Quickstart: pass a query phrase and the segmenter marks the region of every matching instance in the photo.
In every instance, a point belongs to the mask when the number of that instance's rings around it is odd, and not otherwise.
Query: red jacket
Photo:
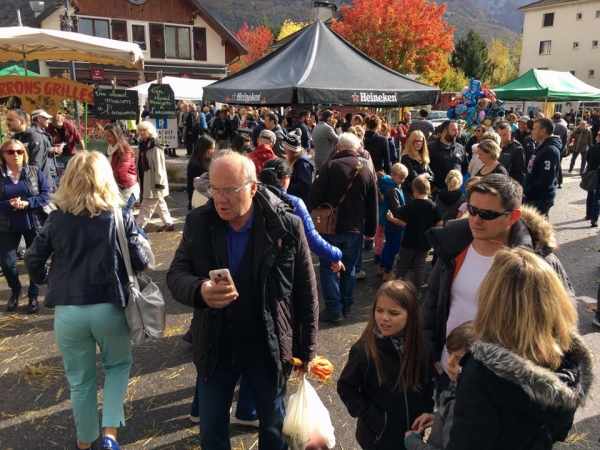
[[[263,144],[255,148],[252,152],[247,155],[254,163],[256,168],[257,177],[260,178],[265,162],[278,156],[272,150]]]
[[[65,132],[65,137],[64,141],[66,145],[63,149],[63,155],[76,155],[76,144],[83,140],[81,135],[74,124],[65,119],[63,123],[63,127]],[[60,144],[62,140],[58,131],[50,122],[46,130],[52,137],[52,145],[55,146]]]
[[[116,182],[119,188],[124,189],[128,188],[136,184],[138,181],[136,170],[134,153],[130,147],[126,147],[124,156],[122,158],[117,150],[113,155],[110,162]]]

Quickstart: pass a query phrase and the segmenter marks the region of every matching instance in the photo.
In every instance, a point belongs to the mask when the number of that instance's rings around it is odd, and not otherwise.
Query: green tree
[[[454,68],[459,69],[469,78],[473,77],[479,80],[485,80],[489,77],[490,69],[487,44],[472,28],[465,38],[460,39],[451,55],[450,63]]]
[[[492,39],[489,45],[488,50],[490,65],[489,78],[485,81],[492,86],[499,86],[515,79],[518,75],[518,70],[514,65],[511,56],[511,51],[508,46],[498,39]]]
[[[464,74],[461,69],[458,69],[450,66],[447,71],[443,74],[438,86],[443,92],[460,92],[463,87],[469,85],[469,80]]]

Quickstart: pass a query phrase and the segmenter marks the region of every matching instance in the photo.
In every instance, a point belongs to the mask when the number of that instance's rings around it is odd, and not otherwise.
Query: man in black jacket
[[[510,177],[514,179],[521,184],[523,183],[526,171],[525,160],[525,155],[523,147],[518,141],[512,139],[512,135],[510,123],[506,122],[502,122],[496,126],[496,133],[500,136],[501,140],[500,145],[501,149],[501,153],[498,159],[499,163],[506,169]]]
[[[219,112],[219,116],[214,118],[212,122],[211,131],[212,135],[216,142],[215,151],[226,148],[229,146],[229,138],[231,134],[231,122],[227,116],[227,109],[223,109]]]
[[[194,362],[198,372],[197,380],[202,448],[229,450],[229,413],[235,386],[241,376],[249,387],[260,422],[259,448],[278,449],[283,447],[282,430],[286,381],[291,371],[290,357],[300,358],[306,368],[315,355],[316,345],[318,302],[315,274],[301,220],[295,215],[283,196],[257,185],[255,166],[248,158],[226,149],[213,160],[210,170],[210,191],[212,198],[207,204],[191,211],[187,216],[181,241],[167,275],[167,284],[175,300],[195,309],[192,325]],[[220,269],[228,269],[235,285],[219,283],[210,273]]]
[[[558,184],[560,161],[560,154],[562,147],[562,142],[560,138],[554,134],[554,123],[549,119],[546,118],[536,119],[533,127],[532,136],[539,145],[528,164],[527,173],[523,187],[525,203],[535,207],[544,215],[548,217],[550,208],[554,205],[554,201]]]
[[[310,204],[313,209],[324,203],[339,207],[337,222],[336,233],[321,235],[325,240],[342,251],[342,262],[345,267],[340,273],[339,286],[336,274],[331,271],[331,264],[325,260],[320,260],[320,280],[326,309],[320,313],[320,321],[338,323],[349,316],[354,299],[353,292],[356,282],[355,267],[360,257],[363,233],[367,239],[374,237],[377,225],[377,189],[375,177],[372,171],[361,163],[357,153],[360,149],[360,140],[350,133],[343,133],[338,140],[338,153],[325,162],[311,188],[310,197]]]
[[[456,169],[460,171],[464,176],[467,172],[468,168],[468,159],[463,146],[456,142],[459,133],[457,125],[455,121],[447,120],[442,123],[440,138],[436,139],[429,145],[430,161],[429,165],[434,175],[432,189],[432,193],[445,188],[445,179],[447,175],[451,170]]]
[[[32,113],[32,126],[28,128],[28,122],[26,113],[20,109],[15,109],[8,112],[6,116],[7,127],[11,131],[15,133],[13,138],[22,142],[27,150],[29,159],[29,164],[37,166],[44,174],[52,190],[55,191],[57,187],[57,174],[51,136],[45,130],[46,125],[52,117],[51,115],[42,110],[37,110]]]

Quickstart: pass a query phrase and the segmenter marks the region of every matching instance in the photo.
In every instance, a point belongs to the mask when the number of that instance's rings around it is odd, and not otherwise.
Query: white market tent
[[[174,92],[175,99],[180,100],[189,101],[198,100],[203,98],[203,88],[218,81],[216,80],[203,80],[166,76],[162,78],[162,83],[170,85],[170,86]],[[137,91],[143,99],[148,97],[148,90],[151,85],[158,83],[155,81],[146,83],[127,89]]]

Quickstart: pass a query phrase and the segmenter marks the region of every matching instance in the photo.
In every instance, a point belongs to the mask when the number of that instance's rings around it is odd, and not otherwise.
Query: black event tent
[[[320,21],[316,21],[285,45],[241,71],[204,88],[204,100],[226,103],[257,105],[345,105],[368,106],[404,106],[433,104],[438,102],[440,93],[438,89],[403,76],[371,59],[331,30]]]

